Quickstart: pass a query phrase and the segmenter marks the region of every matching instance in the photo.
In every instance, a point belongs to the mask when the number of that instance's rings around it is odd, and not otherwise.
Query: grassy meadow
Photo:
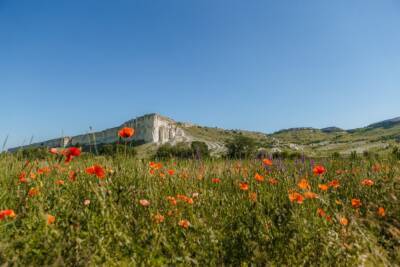
[[[102,157],[81,153],[67,155],[54,150],[43,159],[22,160],[17,154],[0,153],[0,266],[53,266],[137,266],[191,265],[206,266],[245,266],[249,265],[268,266],[396,266],[400,265],[400,161],[391,158],[371,159],[344,159],[248,160],[211,159],[207,160],[173,160],[154,162],[124,156]]]

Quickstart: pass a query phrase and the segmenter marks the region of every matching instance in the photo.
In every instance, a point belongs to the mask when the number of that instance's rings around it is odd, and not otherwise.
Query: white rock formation
[[[192,140],[178,124],[178,123],[169,118],[156,114],[148,114],[126,122],[120,126],[108,129],[103,131],[91,133],[70,137],[63,137],[29,145],[24,147],[64,147],[70,145],[87,145],[98,144],[113,143],[119,141],[118,130],[125,126],[131,127],[135,129],[135,135],[129,140],[142,141],[145,143],[154,143],[159,144],[170,143],[174,144],[180,142],[188,142]],[[11,149],[11,151],[21,148],[22,147]]]

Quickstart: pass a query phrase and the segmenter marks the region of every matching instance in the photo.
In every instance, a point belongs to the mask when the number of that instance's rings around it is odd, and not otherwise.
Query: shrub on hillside
[[[255,155],[256,145],[254,139],[251,138],[240,134],[234,136],[234,138],[226,142],[226,146],[228,150],[227,154],[228,158],[241,159],[249,158]]]
[[[195,158],[197,159],[209,157],[209,153],[208,146],[203,142],[196,141],[192,142],[190,146],[186,143],[179,143],[173,147],[171,144],[165,144],[159,147],[156,153],[155,158],[161,159],[172,158],[180,158],[184,159]]]

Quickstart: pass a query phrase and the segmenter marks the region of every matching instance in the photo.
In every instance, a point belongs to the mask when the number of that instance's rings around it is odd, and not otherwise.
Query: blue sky
[[[353,128],[400,115],[400,2],[381,0],[292,1],[178,0],[118,0],[112,1],[90,0],[34,0],[0,0],[0,143],[9,135],[8,147],[28,142],[33,135],[34,141],[65,135],[72,135],[87,132],[90,125],[97,130],[118,125],[127,120],[146,113],[157,112],[180,121],[189,121],[204,125],[272,132],[284,128],[303,126],[323,127],[334,125],[345,128]]]

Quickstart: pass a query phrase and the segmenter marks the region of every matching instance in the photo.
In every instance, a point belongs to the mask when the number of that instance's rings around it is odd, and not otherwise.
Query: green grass
[[[362,265],[367,266],[400,265],[400,162],[391,159],[375,161],[339,159],[316,162],[327,167],[327,173],[320,177],[313,175],[311,161],[274,161],[274,165],[266,171],[260,161],[245,161],[211,160],[206,162],[194,161],[173,161],[163,162],[163,168],[150,174],[149,161],[122,157],[107,158],[84,155],[76,158],[68,165],[57,161],[57,157],[52,155],[42,161],[31,161],[28,165],[14,155],[2,154],[0,158],[0,210],[14,209],[16,218],[6,218],[0,221],[0,265],[36,266],[51,265],[83,266],[90,265],[122,266],[143,265],[152,266],[175,265],[197,265],[201,266],[240,265],[304,266],[330,265],[345,266]],[[296,184],[304,177],[308,179],[312,191],[320,196],[316,199],[305,199],[302,204],[289,202],[288,190],[304,193]],[[50,165],[51,171],[32,179],[28,178],[28,183],[19,183],[20,172],[37,173],[37,168]],[[98,163],[106,169],[106,176],[103,180],[85,173],[85,168]],[[179,194],[193,198],[193,205],[180,200],[175,207],[165,198]],[[327,183],[334,179],[340,180],[340,187],[323,192],[318,189],[318,184]],[[358,209],[351,207],[351,198],[359,198],[363,205]],[[249,191],[242,191],[237,184],[241,181],[247,181],[251,187]],[[375,183],[372,187],[361,186],[360,181],[366,178],[372,179]],[[321,208],[331,217],[331,221],[317,215],[317,208]],[[70,181],[67,174],[72,170],[77,171],[77,181]],[[55,223],[48,225],[45,218],[48,213],[56,217]],[[191,223],[187,230],[177,224],[184,218]],[[256,171],[265,177],[265,182],[258,182],[253,178]],[[166,217],[162,223],[155,223],[154,215],[158,213]],[[40,193],[29,198],[28,192],[34,186]],[[378,207],[385,207],[386,214],[383,218],[377,214]],[[344,216],[350,221],[347,226],[341,225],[338,220]],[[150,200],[150,206],[144,207],[139,204],[140,199]],[[280,181],[275,186],[267,182],[270,177]],[[258,193],[255,202],[249,198],[250,192]],[[375,164],[381,165],[380,171],[372,171]],[[221,182],[217,184],[212,183],[212,178],[220,178]],[[64,185],[55,184],[57,180],[64,180]],[[168,169],[176,171],[173,175],[167,174]],[[90,205],[84,205],[84,200],[90,200]]]

